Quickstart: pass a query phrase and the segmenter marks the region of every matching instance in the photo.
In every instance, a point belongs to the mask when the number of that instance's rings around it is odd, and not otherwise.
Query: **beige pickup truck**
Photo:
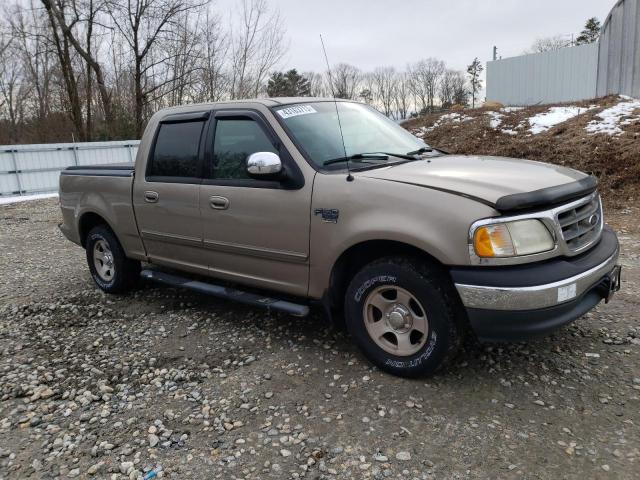
[[[307,315],[311,306],[319,304],[330,317],[343,319],[353,339],[367,357],[380,368],[401,376],[429,375],[453,356],[467,330],[487,341],[517,340],[549,332],[578,318],[619,289],[618,242],[615,233],[605,225],[595,178],[561,166],[506,158],[453,155],[432,148],[368,106],[355,102],[308,98],[289,98],[200,104],[162,110],[153,116],[144,133],[134,166],[71,167],[60,176],[61,230],[67,238],[85,249],[90,272],[99,287],[109,293],[125,292],[142,278],[301,316]]]

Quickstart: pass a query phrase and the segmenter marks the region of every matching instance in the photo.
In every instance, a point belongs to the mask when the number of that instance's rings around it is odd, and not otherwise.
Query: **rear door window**
[[[205,122],[201,120],[188,122],[170,123],[161,123],[157,135],[150,166],[147,172],[147,177],[196,178],[200,176],[199,157],[200,140]]]

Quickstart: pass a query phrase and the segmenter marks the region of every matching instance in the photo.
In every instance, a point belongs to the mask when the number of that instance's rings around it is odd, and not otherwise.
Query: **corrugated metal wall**
[[[138,140],[126,141],[49,144],[43,144],[0,146],[0,195],[20,195],[36,193],[54,192],[58,190],[58,181],[60,171],[69,166],[80,165],[90,165],[134,162],[139,144]]]
[[[597,96],[603,96],[611,94],[623,94],[640,98],[640,11],[639,0],[620,0],[614,7],[603,24],[599,46],[600,58],[598,69]]]
[[[598,44],[589,44],[559,50],[492,61],[487,63],[487,100],[500,102],[506,105],[528,105],[575,101],[596,97],[598,54]]]
[[[529,105],[541,103],[567,102],[594,98],[614,94],[623,94],[640,99],[640,0],[619,0],[603,24],[600,41],[594,44],[568,48],[538,54],[521,56],[487,63],[487,100],[497,101],[509,105]]]

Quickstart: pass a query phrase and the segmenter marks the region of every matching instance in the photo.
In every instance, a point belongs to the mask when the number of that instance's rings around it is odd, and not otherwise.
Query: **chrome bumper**
[[[514,311],[542,309],[559,305],[576,299],[599,282],[607,275],[613,271],[616,266],[619,253],[617,249],[614,254],[602,263],[582,273],[566,279],[552,283],[541,285],[522,287],[497,287],[461,284],[456,283],[455,285],[465,307],[479,309]]]

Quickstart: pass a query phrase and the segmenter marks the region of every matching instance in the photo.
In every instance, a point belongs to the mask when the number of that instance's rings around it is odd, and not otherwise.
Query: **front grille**
[[[580,202],[572,204],[572,207],[557,214],[557,220],[562,232],[563,238],[569,250],[575,252],[584,249],[598,240],[601,234],[603,226],[602,210],[599,195],[596,193],[584,199]]]

